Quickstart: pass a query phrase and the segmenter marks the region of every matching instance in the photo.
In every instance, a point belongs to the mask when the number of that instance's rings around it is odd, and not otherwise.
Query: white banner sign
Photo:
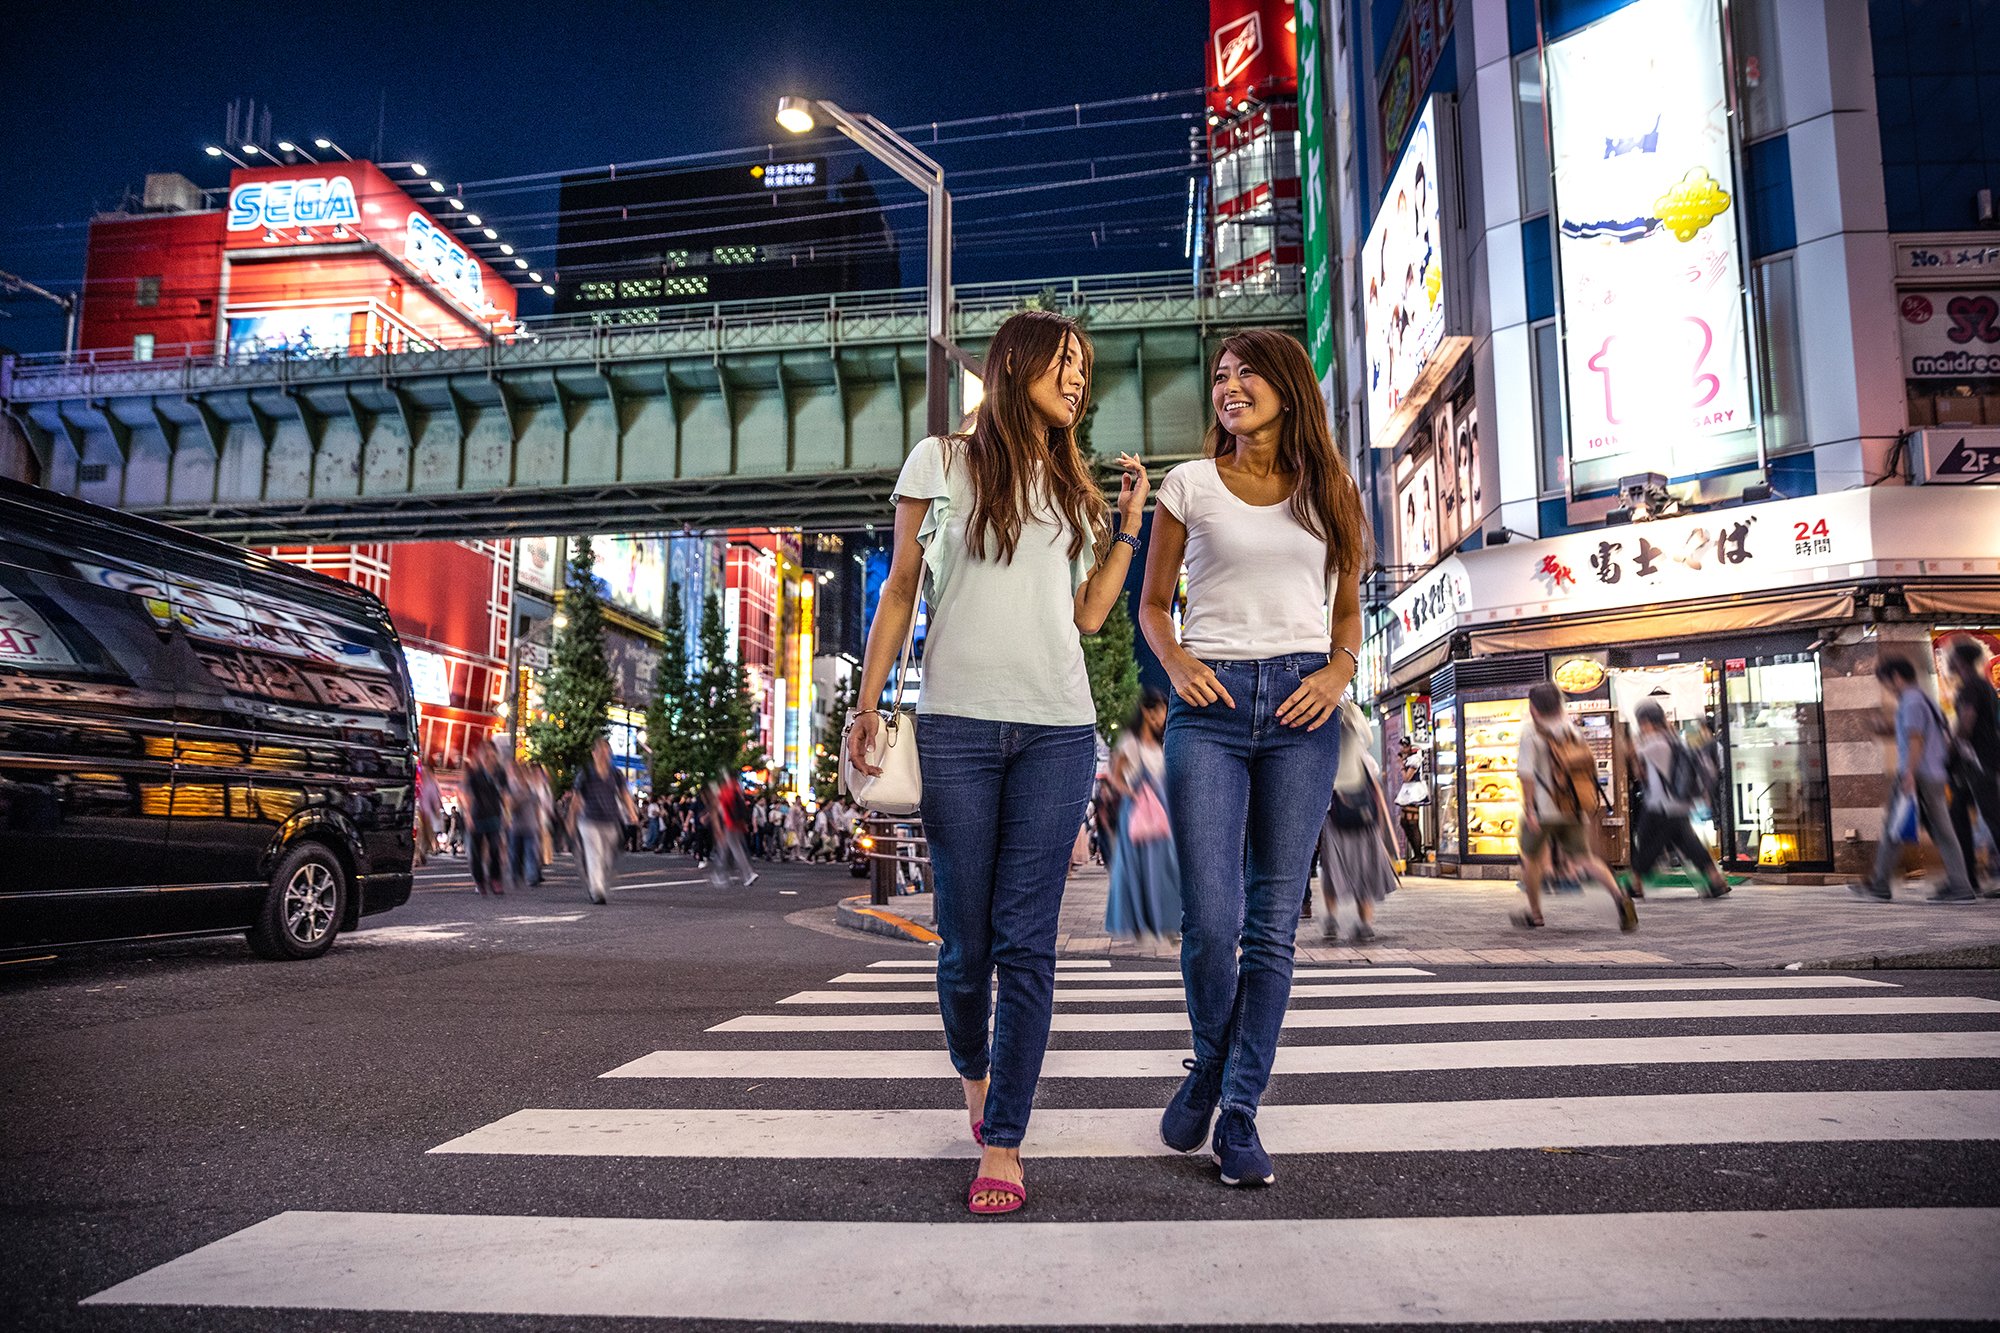
[[[1390,603],[1391,624],[1388,633],[1388,656],[1391,663],[1397,665],[1444,637],[1457,625],[1459,616],[1471,608],[1471,586],[1465,565],[1458,556],[1446,558],[1411,585]]]
[[[1743,308],[1743,268],[1717,0],[1640,0],[1548,47],[1546,55],[1563,317],[1570,456],[1584,487],[1615,480],[1621,472],[1655,471],[1678,477],[1756,455],[1749,355]]]

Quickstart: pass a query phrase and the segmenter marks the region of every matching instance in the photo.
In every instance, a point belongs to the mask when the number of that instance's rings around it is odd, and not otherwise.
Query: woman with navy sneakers
[[[1357,585],[1366,532],[1359,494],[1332,439],[1310,359],[1298,341],[1272,330],[1247,330],[1225,339],[1211,370],[1213,421],[1204,458],[1177,466],[1160,486],[1140,616],[1141,628],[1171,678],[1174,692],[1165,737],[1168,807],[1183,878],[1182,968],[1195,1048],[1188,1075],[1161,1119],[1162,1139],[1177,1152],[1193,1152],[1210,1140],[1225,1184],[1271,1184],[1276,1177],[1255,1125],[1290,994],[1294,944],[1316,838],[1331,800],[1341,741],[1336,709],[1354,676],[1362,633]],[[1188,584],[1181,637],[1175,639],[1171,605],[1184,564]]]
[[[929,610],[916,738],[922,781],[922,817],[935,877],[935,913],[941,938],[937,983],[947,1045],[963,1085],[972,1134],[985,1148],[967,1203],[976,1214],[1013,1212],[1026,1198],[1020,1152],[1051,1026],[1058,914],[1072,845],[1091,796],[1095,767],[1095,713],[1079,635],[1098,630],[1124,587],[1149,486],[1139,459],[1123,455],[1117,534],[1106,531],[1105,506],[1073,434],[1088,401],[1092,347],[1071,319],[1031,310],[1005,320],[986,351],[984,399],[970,434],[924,440],[911,452],[897,483],[894,553],[866,650],[859,700],[879,701],[909,630],[921,585]],[[861,711],[849,735],[849,756],[865,772],[882,725],[879,713]]]

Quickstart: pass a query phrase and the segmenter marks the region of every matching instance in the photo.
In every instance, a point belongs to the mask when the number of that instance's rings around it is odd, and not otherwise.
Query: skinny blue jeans
[[[935,879],[934,910],[941,938],[936,980],[946,1040],[954,1067],[964,1079],[990,1077],[982,1135],[988,1145],[1013,1149],[1023,1142],[1048,1041],[1052,1015],[1059,911],[1072,849],[1088,806],[1095,769],[1095,728],[1007,723],[929,713],[918,715],[917,736],[923,787],[921,811]]]
[[[1330,805],[1341,740],[1337,715],[1313,731],[1279,724],[1274,714],[1307,676],[1325,667],[1327,654],[1305,653],[1258,660],[1207,662],[1235,702],[1234,709],[1219,701],[1200,708],[1172,698],[1164,740],[1168,806],[1182,872],[1183,902],[1182,967],[1196,1061],[1222,1070],[1220,1106],[1255,1116],[1272,1067],[1292,983],[1295,936],[1318,834]]]

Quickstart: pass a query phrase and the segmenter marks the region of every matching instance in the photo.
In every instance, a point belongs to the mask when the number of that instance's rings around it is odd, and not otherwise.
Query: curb
[[[902,941],[934,946],[940,943],[940,937],[929,929],[897,914],[872,906],[866,895],[842,899],[836,906],[836,921],[839,925],[856,930],[885,936]]]
[[[2000,943],[1995,944],[1963,946],[1899,955],[1880,955],[1821,960],[1803,964],[1803,970],[1829,970],[2000,969]]]

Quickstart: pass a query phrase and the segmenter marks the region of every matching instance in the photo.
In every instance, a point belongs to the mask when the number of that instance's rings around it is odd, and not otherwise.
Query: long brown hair
[[[1026,516],[1051,499],[1072,528],[1068,556],[1074,560],[1087,544],[1095,547],[1105,526],[1103,493],[1096,487],[1076,441],[1074,426],[1049,427],[1030,402],[1029,387],[1065,349],[1072,334],[1081,349],[1084,384],[1073,422],[1080,422],[1088,406],[1094,349],[1075,321],[1050,311],[1025,310],[1008,317],[994,334],[985,357],[985,393],[969,436],[960,437],[973,482],[974,502],[967,523],[967,546],[978,558],[986,558],[990,536],[1002,563],[1011,562]]]
[[[1286,411],[1281,418],[1277,463],[1281,470],[1298,478],[1289,503],[1293,517],[1309,532],[1327,543],[1326,575],[1358,573],[1368,547],[1367,525],[1357,486],[1332,438],[1317,380],[1308,353],[1296,339],[1277,330],[1254,328],[1232,334],[1222,341],[1208,367],[1211,386],[1222,355],[1230,352],[1264,378],[1277,392]],[[1234,449],[1234,438],[1212,417],[1206,435],[1206,454],[1214,459]]]

